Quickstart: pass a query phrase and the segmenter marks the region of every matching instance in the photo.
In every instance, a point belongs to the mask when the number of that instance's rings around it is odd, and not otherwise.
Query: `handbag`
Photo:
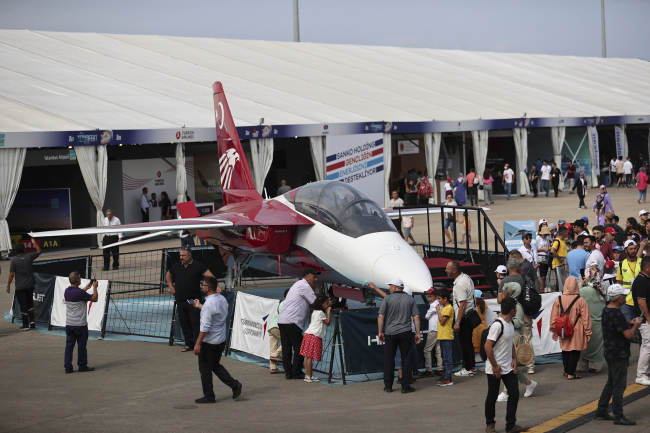
[[[483,190],[484,189],[482,184],[478,186],[478,188],[479,190]]]
[[[476,304],[475,295],[474,297],[474,309],[465,312],[464,317],[464,319],[466,319],[470,325],[472,329],[474,329],[479,326],[482,322],[482,320],[479,315],[476,309]],[[459,308],[459,302],[455,301],[458,308]]]
[[[522,335],[516,337],[514,344],[517,360],[518,365],[527,365],[534,361],[535,356],[534,354],[534,350],[531,343]]]

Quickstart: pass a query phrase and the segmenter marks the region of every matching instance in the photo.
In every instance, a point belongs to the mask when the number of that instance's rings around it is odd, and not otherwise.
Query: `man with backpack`
[[[485,366],[485,371],[488,382],[488,391],[485,403],[486,433],[495,433],[495,409],[501,381],[505,384],[509,396],[507,403],[506,422],[506,433],[513,433],[529,430],[516,424],[516,414],[519,398],[519,391],[517,377],[517,360],[513,340],[515,332],[512,319],[516,314],[517,303],[515,299],[507,297],[501,301],[501,313],[489,329],[484,348],[485,354],[488,360]]]
[[[587,302],[579,295],[578,280],[570,275],[565,282],[562,295],[556,299],[553,305],[550,322],[550,329],[554,341],[560,339],[564,368],[564,373],[568,380],[580,379],[575,370],[580,357],[580,352],[585,349],[591,337],[592,331],[592,324]]]

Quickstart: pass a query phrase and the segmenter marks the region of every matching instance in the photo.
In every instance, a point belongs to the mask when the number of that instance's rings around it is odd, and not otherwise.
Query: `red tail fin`
[[[222,86],[220,82],[214,82],[213,87],[213,94],[215,110],[216,130],[220,167],[220,174],[224,200],[224,204],[243,200],[237,196],[245,197],[249,199],[263,199],[256,191],[250,172]],[[231,190],[247,190],[246,192]]]

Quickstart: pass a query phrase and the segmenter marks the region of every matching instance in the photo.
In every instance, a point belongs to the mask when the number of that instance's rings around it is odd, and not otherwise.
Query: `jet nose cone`
[[[406,286],[410,287],[415,292],[424,292],[433,286],[431,274],[421,257],[410,247],[395,252],[384,255],[377,259],[373,267],[373,282],[381,287],[386,287],[388,282],[394,278],[401,278]]]

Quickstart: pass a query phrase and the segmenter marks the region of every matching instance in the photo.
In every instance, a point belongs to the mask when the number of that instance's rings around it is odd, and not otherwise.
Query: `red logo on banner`
[[[157,177],[160,178],[161,177],[161,173],[159,170],[157,173]]]
[[[181,138],[181,134],[179,130],[176,134],[176,138],[179,139]]]
[[[404,144],[402,143],[400,143],[400,151],[402,151],[403,153],[404,149]]]

